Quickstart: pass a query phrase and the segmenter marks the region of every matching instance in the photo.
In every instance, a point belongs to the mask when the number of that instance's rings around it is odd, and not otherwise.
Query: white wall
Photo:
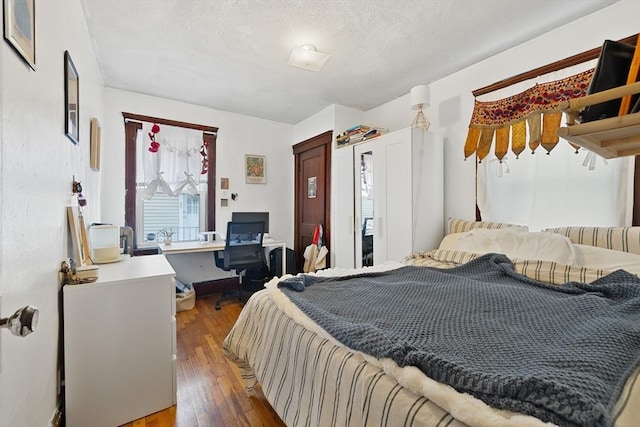
[[[121,111],[219,126],[217,176],[230,178],[231,190],[241,197],[225,211],[219,210],[216,220],[220,225],[229,219],[231,210],[265,209],[272,212],[272,235],[286,239],[289,245],[293,239],[293,144],[330,129],[340,132],[350,125],[362,122],[395,130],[406,127],[413,117],[407,94],[363,114],[336,105],[294,126],[287,125],[111,89],[104,90],[89,39],[80,0],[36,1],[37,71],[31,71],[3,41],[0,50],[0,197],[2,205],[0,220],[0,313],[4,317],[30,303],[40,308],[40,322],[36,332],[25,338],[14,337],[6,331],[0,331],[0,421],[6,426],[46,426],[55,410],[59,318],[57,270],[69,253],[65,207],[69,203],[72,177],[81,180],[89,203],[86,213],[91,221],[101,220],[121,224],[124,220],[124,135]],[[638,32],[637,18],[640,14],[640,1],[624,0],[607,8],[435,82],[418,81],[414,84],[431,83],[431,106],[426,112],[432,123],[432,130],[445,137],[445,215],[473,219],[475,202],[475,166],[473,161],[463,161],[462,149],[473,104],[472,90],[519,73],[600,45],[605,38],[618,39]],[[80,76],[80,145],[74,145],[64,135],[63,53],[70,51]],[[267,185],[246,185],[242,174],[243,154],[265,154],[267,158]],[[103,133],[102,172],[89,169],[89,120],[95,116],[101,121]]]
[[[105,88],[105,116],[102,129],[102,171],[102,198],[110,203],[103,203],[100,221],[124,225],[124,141],[125,137],[122,112],[131,113],[217,127],[216,158],[217,193],[216,207],[216,230],[224,234],[232,211],[270,211],[270,236],[286,241],[290,248],[293,244],[293,167],[294,159],[291,147],[294,126],[184,103],[110,88]],[[201,254],[201,256],[172,256],[170,260],[177,272],[178,279],[184,282],[196,282],[229,276],[228,272],[221,272],[215,268],[210,254]],[[246,184],[244,174],[244,154],[266,155],[266,184]],[[220,180],[223,176],[229,179],[229,191],[239,195],[235,201],[229,199],[229,207],[220,207]]]
[[[617,40],[639,32],[640,1],[634,0],[624,0],[584,18],[549,32],[544,35],[434,82],[420,81],[414,84],[430,84],[431,94],[431,106],[424,111],[431,122],[430,130],[443,136],[445,147],[445,220],[450,217],[475,219],[475,163],[472,157],[464,161],[463,148],[469,122],[473,109],[474,100],[471,91],[518,74],[599,46],[607,39]],[[415,113],[410,107],[410,98],[408,94],[364,113],[365,122],[395,130],[408,126]]]
[[[293,137],[290,145],[292,146],[315,136],[334,129],[335,124],[336,104],[329,106],[317,113],[298,123],[294,126]]]
[[[106,115],[103,127],[103,168],[102,197],[111,202],[103,205],[101,221],[124,224],[124,128],[122,112],[126,112],[168,119],[218,127],[216,163],[217,187],[219,191],[221,177],[229,178],[230,193],[239,193],[236,201],[229,200],[229,207],[220,207],[220,192],[217,191],[216,225],[219,231],[224,231],[233,211],[248,211],[253,210],[270,212],[270,234],[291,243],[293,239],[293,228],[290,217],[293,207],[293,155],[290,142],[293,134],[293,126],[275,122],[135,93],[105,88],[105,107]],[[266,155],[266,184],[246,184],[244,174],[244,154]]]
[[[36,71],[31,70],[3,40],[0,49],[0,130],[0,197],[2,208],[0,219],[0,292],[2,296],[0,312],[3,318],[29,303],[40,309],[40,319],[36,332],[24,338],[15,337],[5,330],[0,331],[0,424],[8,426],[46,426],[53,415],[57,402],[57,378],[59,311],[59,293],[58,272],[60,265],[69,255],[65,206],[70,203],[72,175],[82,182],[88,202],[87,213],[100,212],[99,173],[89,169],[89,126],[91,117],[103,117],[102,81],[89,39],[80,0],[36,1]],[[69,51],[80,76],[80,145],[74,145],[64,134],[64,50]]]
[[[430,131],[441,135],[444,140],[445,196],[443,230],[449,217],[475,220],[475,162],[473,157],[465,161],[463,151],[468,125],[474,106],[473,90],[601,45],[605,39],[620,39],[637,33],[640,4],[637,0],[623,0],[607,8],[547,33],[528,42],[494,56],[434,82],[418,81],[414,84],[429,84],[431,91],[431,106],[424,111],[431,123]],[[363,113],[337,104],[327,108],[296,125],[293,144],[329,129],[334,129],[334,136],[352,125],[363,124],[387,128],[391,131],[399,130],[410,125],[416,112],[410,109],[410,95],[406,94]],[[343,246],[341,241],[350,239],[346,231],[333,229],[333,242],[343,250],[348,250],[348,246]],[[335,184],[332,199],[335,208],[345,201],[345,197],[336,193]],[[336,218],[340,209],[332,209],[332,222],[334,226],[341,223]]]

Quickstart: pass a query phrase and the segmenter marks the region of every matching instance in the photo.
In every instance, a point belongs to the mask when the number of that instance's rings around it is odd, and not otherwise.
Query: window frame
[[[531,70],[516,75],[472,91],[474,98],[512,85],[527,80],[591,60],[598,58],[601,52],[601,45],[594,48]],[[635,156],[633,203],[632,225],[636,226],[640,225],[640,156]],[[636,45],[640,33],[635,34],[618,40],[618,41],[629,44]],[[476,191],[476,220],[481,222],[481,213],[477,203],[477,189]],[[477,162],[476,164],[476,190],[477,188]]]
[[[203,139],[208,145],[207,154],[208,164],[206,200],[206,229],[215,229],[216,171],[216,145],[218,128],[214,127],[130,113],[122,112],[125,129],[125,225],[133,229],[133,251],[135,256],[157,253],[157,248],[138,248],[136,225],[137,194],[136,183],[136,153],[137,133],[142,127],[142,122],[154,123],[203,131]]]
[[[201,230],[206,229],[206,224],[207,220],[206,216],[207,196],[207,191],[206,188],[198,192],[201,203],[198,203],[199,209],[197,213],[199,217],[199,222],[198,229]],[[155,241],[151,242],[147,242],[145,239],[145,234],[144,230],[135,230],[134,228],[135,239],[137,243],[137,248],[140,250],[155,249],[160,240],[156,237]],[[144,202],[140,194],[136,194],[137,199],[136,212],[136,224],[142,224],[144,221]],[[177,237],[172,238],[174,242],[185,241],[180,239],[180,231],[178,231]],[[178,195],[179,198],[185,195]]]

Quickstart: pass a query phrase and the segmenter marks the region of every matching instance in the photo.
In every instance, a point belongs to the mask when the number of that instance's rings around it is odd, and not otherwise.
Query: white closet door
[[[339,221],[339,233],[351,236],[353,243],[353,265],[357,268],[363,267],[363,243],[362,228],[365,217],[373,217],[373,265],[391,260],[400,261],[412,253],[436,248],[443,235],[443,139],[430,133],[425,133],[409,128],[405,128],[353,146],[352,168],[353,178],[353,222],[345,220],[344,224],[353,224],[353,232]],[[368,179],[374,183],[370,198],[363,197],[361,172],[362,156],[369,154],[373,173]],[[338,176],[339,185],[349,180],[342,165]],[[341,253],[340,259],[348,259],[347,253]],[[346,208],[341,217],[349,218]],[[341,201],[342,205],[347,206],[347,201]],[[347,160],[337,160],[342,164]],[[350,266],[346,263],[338,266]],[[340,248],[347,248],[346,243]]]
[[[378,211],[377,218],[378,226],[376,230],[378,239],[374,241],[374,263],[376,264],[391,260],[402,261],[404,257],[410,254],[412,245],[412,171],[411,148],[411,132],[400,131],[389,135],[384,144],[375,154],[376,164],[380,165],[375,169],[376,200],[378,204]]]
[[[354,238],[356,229],[354,203],[354,179],[355,175],[354,166],[354,158],[353,147],[344,147],[335,150],[333,155],[334,179],[332,179],[332,191],[335,195],[332,199],[332,211],[335,212],[332,228],[332,248],[329,248],[333,255],[332,266],[343,268],[354,268]]]

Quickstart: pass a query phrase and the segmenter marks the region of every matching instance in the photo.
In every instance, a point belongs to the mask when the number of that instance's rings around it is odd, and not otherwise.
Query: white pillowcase
[[[613,271],[623,269],[629,272],[640,275],[640,255],[604,248],[578,244],[574,244],[566,237],[559,234],[543,232],[525,232],[507,228],[503,229],[482,229],[478,228],[466,232],[450,234],[444,237],[440,244],[439,249],[446,250],[452,250],[482,254],[489,253],[502,253],[513,259],[550,261],[568,265]]]
[[[500,229],[486,229],[478,228],[466,232],[447,235],[440,244],[439,249],[454,250],[476,253],[502,253],[511,258],[534,260],[552,261],[572,266],[576,259],[576,254],[572,243],[567,237],[557,234],[538,232],[530,232],[520,231],[508,228]]]
[[[575,265],[580,266],[611,271],[622,269],[635,274],[640,274],[640,255],[627,252],[620,251],[598,247],[578,244],[574,244],[576,255]]]

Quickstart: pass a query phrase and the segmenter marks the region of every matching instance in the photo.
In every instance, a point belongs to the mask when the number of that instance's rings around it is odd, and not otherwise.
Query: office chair
[[[238,291],[223,294],[216,302],[215,309],[219,311],[221,303],[227,300],[239,298],[242,303],[253,293],[249,290],[245,290],[243,279],[247,269],[252,268],[258,268],[264,271],[268,271],[263,245],[263,236],[264,222],[228,222],[225,245],[224,251],[218,251],[214,252],[216,266],[221,269],[227,271],[235,270],[239,277],[239,287]],[[263,284],[270,278],[268,276],[260,279],[252,280],[252,285]]]

